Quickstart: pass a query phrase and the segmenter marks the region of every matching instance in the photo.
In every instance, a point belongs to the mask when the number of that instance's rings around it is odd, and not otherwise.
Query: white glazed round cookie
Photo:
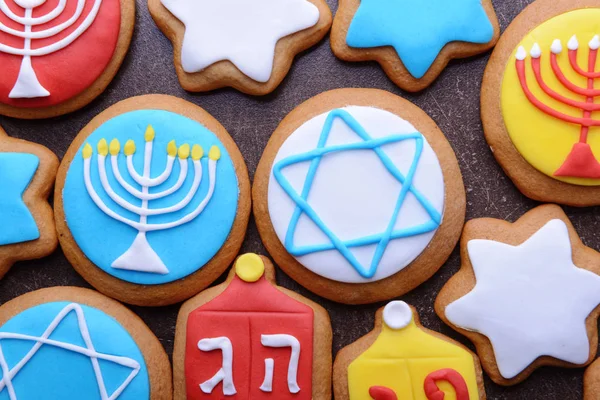
[[[272,136],[256,172],[253,192],[255,217],[263,242],[279,266],[304,286],[327,298],[351,304],[384,300],[406,293],[430,277],[446,260],[458,238],[464,219],[464,188],[454,153],[443,135],[432,120],[418,108],[403,99],[383,91],[359,89],[342,89],[322,94],[304,103],[286,117]]]
[[[436,232],[444,204],[444,183],[442,171],[436,155],[424,136],[409,137],[417,132],[413,125],[396,115],[378,108],[352,106],[324,113],[309,120],[292,133],[280,148],[275,159],[274,166],[291,158],[314,151],[322,140],[325,148],[340,146],[342,150],[323,155],[311,183],[308,175],[311,168],[311,161],[295,163],[281,170],[281,179],[287,181],[298,195],[310,185],[308,202],[323,224],[318,224],[304,212],[300,216],[291,241],[297,252],[289,251],[304,266],[318,275],[340,282],[357,283],[380,280],[396,273],[411,263],[428,245]],[[268,203],[270,217],[277,235],[282,243],[286,243],[292,219],[298,205],[279,182],[272,170],[269,184]],[[345,244],[364,238],[379,236],[383,239],[391,224],[393,231],[407,236],[389,240],[378,263],[375,259],[380,240],[372,240],[372,244],[354,247],[346,246],[355,259],[345,257],[337,248],[323,251],[312,251],[332,242],[321,227],[326,227]],[[369,143],[381,139],[391,139],[398,138],[378,148],[406,179],[415,160],[416,166],[410,192],[403,194],[403,184],[387,169],[388,163],[373,149],[343,149],[354,144]],[[349,124],[354,119],[370,137],[367,141],[360,137]],[[334,112],[339,115],[334,118],[328,134],[323,129]],[[422,140],[422,150],[416,161],[418,140]],[[404,202],[399,198],[405,195]]]

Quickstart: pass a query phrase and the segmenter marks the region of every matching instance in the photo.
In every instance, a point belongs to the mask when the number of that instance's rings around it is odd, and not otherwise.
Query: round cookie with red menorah
[[[600,67],[598,63],[600,43],[600,32],[597,22],[600,17],[600,0],[576,0],[565,2],[549,0],[537,0],[523,11],[507,29],[496,47],[485,73],[482,89],[482,116],[485,135],[496,159],[521,192],[532,199],[575,206],[600,205],[600,91],[597,82],[600,77]]]
[[[46,118],[66,114],[85,106],[101,94],[115,76],[129,48],[135,20],[135,0],[1,0],[0,8],[0,115],[29,119]]]
[[[225,283],[206,290],[184,303],[178,316],[173,357],[175,400],[229,399],[234,400],[331,400],[332,332],[329,317],[325,309],[296,293],[276,285],[274,267],[267,258],[251,253],[239,256]]]

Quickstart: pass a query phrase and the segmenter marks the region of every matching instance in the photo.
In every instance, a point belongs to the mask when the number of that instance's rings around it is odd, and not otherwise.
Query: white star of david
[[[2,372],[2,378],[0,382],[0,394],[6,387],[8,391],[10,400],[18,400],[12,380],[43,345],[53,346],[89,357],[93,367],[102,400],[116,400],[137,375],[140,369],[140,365],[136,360],[126,357],[115,356],[97,352],[93,345],[82,308],[79,304],[72,303],[63,308],[50,324],[44,333],[39,337],[16,333],[0,332],[0,340],[7,339],[31,341],[36,343],[31,349],[13,368],[9,369],[0,344],[0,368]],[[48,338],[72,310],[76,313],[79,329],[86,346],[84,347]],[[99,364],[99,359],[111,362],[132,369],[132,371],[122,384],[109,396],[107,392],[103,376]]]

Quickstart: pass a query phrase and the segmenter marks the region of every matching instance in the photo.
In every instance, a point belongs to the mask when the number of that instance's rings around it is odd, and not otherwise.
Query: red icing
[[[393,390],[386,387],[380,386],[374,386],[370,388],[369,389],[369,394],[372,398],[374,400],[398,400],[397,396]]]
[[[469,400],[469,394],[467,385],[463,377],[455,370],[447,368],[449,369],[443,369],[430,373],[426,378],[424,384],[424,390],[428,400],[444,400],[445,393],[438,388],[436,382],[443,380],[449,382],[453,387],[455,391],[457,400]]]
[[[50,92],[49,97],[30,99],[9,99],[8,95],[16,82],[22,58],[21,56],[7,54],[0,51],[0,64],[2,71],[0,75],[0,102],[18,107],[46,107],[62,103],[84,91],[101,75],[112,58],[118,41],[121,21],[120,0],[103,0],[97,15],[90,27],[72,43],[63,49],[51,54],[31,58],[33,67],[42,86]],[[83,12],[74,25],[52,38],[32,40],[32,48],[36,49],[55,42],[67,36],[77,28],[89,13],[93,6],[94,0],[86,0]],[[66,21],[76,12],[77,0],[67,0],[66,8],[57,18],[45,24],[32,27],[34,32],[47,29]],[[25,40],[0,31],[0,43],[19,48],[23,48]],[[57,6],[60,0],[47,0],[47,2],[33,10],[33,17],[39,17],[47,14]],[[0,12],[0,22],[11,28],[23,31],[24,27],[16,23]],[[17,16],[24,16],[26,12],[11,0],[6,0],[9,7]]]
[[[569,57],[571,65],[578,74],[588,77],[587,88],[581,88],[568,80],[558,64],[556,54],[552,53],[550,58],[553,71],[562,85],[576,94],[586,96],[586,102],[577,101],[566,97],[554,91],[544,82],[541,71],[541,57],[531,59],[532,68],[537,81],[542,90],[550,97],[572,107],[580,109],[583,113],[581,118],[562,113],[538,100],[528,87],[526,75],[526,65],[524,60],[516,60],[517,73],[524,93],[530,102],[541,111],[564,122],[581,125],[579,142],[575,144],[563,164],[554,174],[555,176],[574,177],[600,179],[600,165],[594,156],[591,148],[587,142],[590,126],[600,126],[600,121],[592,118],[592,112],[600,110],[600,104],[594,103],[595,96],[600,96],[600,91],[594,88],[595,79],[600,77],[600,73],[595,72],[598,51],[590,48],[588,62],[588,72],[583,71],[577,63],[577,50],[569,50]]]
[[[246,283],[236,276],[225,291],[213,300],[190,313],[187,322],[185,368],[187,400],[225,398],[235,400],[256,399],[287,400],[285,399],[308,400],[312,399],[312,368],[314,323],[314,313],[310,307],[289,297],[271,285],[264,277],[254,283]],[[220,351],[202,352],[196,347],[200,339],[227,336],[233,344],[233,380],[237,394],[230,396],[223,396],[222,383],[218,384],[210,394],[203,393],[198,386],[212,377],[222,366],[222,356]],[[297,379],[301,391],[294,395],[288,391],[287,374],[291,351],[289,347],[283,348],[264,347],[261,343],[261,334],[289,334],[297,338],[301,345]],[[269,393],[259,390],[265,375],[265,358],[274,358],[273,391]]]

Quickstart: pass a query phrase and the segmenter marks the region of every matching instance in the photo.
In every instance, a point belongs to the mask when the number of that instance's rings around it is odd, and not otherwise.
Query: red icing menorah
[[[531,67],[534,73],[537,83],[544,93],[553,99],[582,112],[582,117],[569,115],[559,111],[544,103],[533,94],[528,85],[526,73],[526,64],[527,52],[523,46],[518,48],[516,56],[516,67],[521,86],[528,100],[541,111],[563,122],[581,126],[578,142],[574,144],[570,153],[562,165],[554,174],[555,176],[600,179],[600,165],[594,156],[591,147],[587,142],[591,127],[600,126],[600,120],[592,118],[592,113],[600,110],[600,104],[595,102],[596,97],[600,96],[600,90],[595,89],[595,82],[600,76],[600,72],[596,71],[596,63],[600,46],[600,39],[597,35],[588,43],[589,50],[587,71],[580,66],[577,60],[579,45],[576,35],[572,37],[567,44],[570,66],[578,74],[587,78],[587,87],[581,87],[570,81],[565,75],[558,62],[558,56],[564,51],[561,41],[557,38],[552,44],[550,50],[550,61],[552,70],[560,84],[574,94],[585,97],[585,101],[580,101],[564,96],[553,89],[547,84],[542,75],[541,67],[543,59],[542,51],[538,43],[534,44],[530,51],[531,59]]]

